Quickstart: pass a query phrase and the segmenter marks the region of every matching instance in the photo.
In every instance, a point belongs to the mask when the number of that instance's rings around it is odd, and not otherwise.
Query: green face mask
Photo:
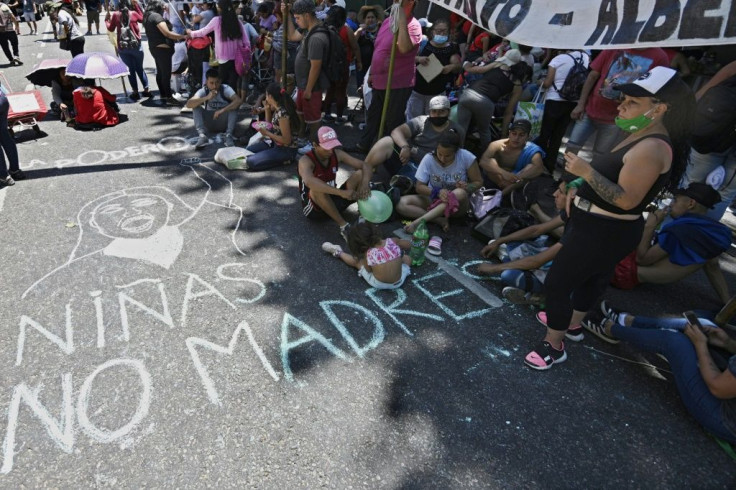
[[[617,116],[615,119],[615,125],[624,131],[632,133],[636,132],[645,128],[654,120],[647,115],[655,108],[653,108],[645,113],[640,115],[633,118],[625,119]]]

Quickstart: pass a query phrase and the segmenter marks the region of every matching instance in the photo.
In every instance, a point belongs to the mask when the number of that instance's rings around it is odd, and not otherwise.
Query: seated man
[[[678,281],[703,267],[711,284],[722,302],[726,303],[729,299],[727,287],[718,262],[718,256],[730,248],[732,231],[725,225],[707,216],[706,213],[720,201],[720,194],[706,183],[692,183],[686,188],[679,189],[674,192],[675,196],[670,208],[649,213],[641,240],[636,250],[619,264],[612,285],[626,289],[631,288],[640,283],[666,284]],[[664,224],[655,237],[655,230],[668,214],[674,219]]]
[[[342,146],[338,139],[335,130],[329,127],[323,126],[314,134],[313,148],[298,160],[299,186],[303,211],[305,216],[311,219],[323,219],[328,217],[339,225],[342,237],[347,241],[347,235],[349,224],[340,213],[358,198],[356,190],[361,181],[363,162],[351,156],[338,147]],[[357,169],[338,189],[336,182],[338,166],[341,162]]]
[[[73,93],[73,103],[76,113],[76,127],[79,129],[97,129],[117,125],[120,121],[119,109],[114,95],[110,94],[107,90],[101,87],[94,86],[92,81],[85,81],[86,85],[77,88]]]
[[[426,154],[433,152],[436,148],[440,137],[447,129],[453,129],[460,135],[461,145],[465,137],[465,131],[455,122],[449,120],[450,108],[450,101],[446,96],[442,95],[430,99],[429,114],[416,117],[394,129],[389,136],[384,137],[377,141],[366,156],[363,171],[363,187],[367,189],[375,168],[382,164],[391,176],[398,174],[408,176],[413,180],[418,165]]]
[[[558,188],[554,193],[555,205],[559,213],[549,221],[531,226],[491,241],[481,251],[481,255],[487,258],[496,255],[503,260],[511,259],[497,264],[486,263],[478,267],[479,273],[488,275],[501,273],[501,278],[505,286],[502,292],[503,296],[513,303],[520,304],[541,304],[544,298],[543,291],[543,286],[547,271],[552,261],[563,245],[564,237],[559,241],[539,253],[528,255],[524,253],[522,244],[505,253],[502,252],[502,245],[536,238],[542,235],[548,235],[559,228],[563,228],[568,216],[565,210],[567,189],[565,181],[560,181]]]
[[[225,131],[225,146],[234,146],[233,134],[238,118],[237,110],[242,102],[232,87],[222,83],[217,68],[206,71],[206,84],[195,93],[186,103],[186,107],[193,110],[194,124],[199,136],[195,146],[198,150],[210,144],[206,131]]]
[[[545,171],[543,160],[546,153],[537,145],[528,141],[532,126],[530,121],[525,119],[517,119],[509,127],[509,137],[491,142],[479,161],[480,165],[486,176],[495,186],[503,191],[503,195],[507,196],[514,190],[523,186],[525,182],[535,178]]]

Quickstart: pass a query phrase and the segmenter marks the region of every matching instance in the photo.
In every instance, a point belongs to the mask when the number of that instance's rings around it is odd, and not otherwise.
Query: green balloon
[[[359,212],[364,219],[372,223],[381,223],[387,220],[392,215],[393,207],[391,200],[387,194],[379,191],[373,190],[369,198],[358,201]]]

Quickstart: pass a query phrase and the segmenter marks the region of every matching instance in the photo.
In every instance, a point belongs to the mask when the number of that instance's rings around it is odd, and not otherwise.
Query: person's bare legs
[[[335,205],[332,199],[331,194],[321,193],[310,190],[310,199],[319,206],[318,207],[342,228],[348,223],[342,216]]]
[[[428,222],[433,222],[441,226],[442,230],[446,232],[449,230],[449,218],[444,215],[447,204],[442,203],[418,216],[406,215],[410,217],[417,217],[414,221],[405,227],[406,233],[413,233],[421,220],[423,219]],[[451,216],[461,215],[467,212],[468,206],[468,197],[467,192],[463,189],[454,189],[452,192],[458,200],[458,209]],[[402,214],[397,205],[397,210]],[[400,200],[399,205],[402,204]]]

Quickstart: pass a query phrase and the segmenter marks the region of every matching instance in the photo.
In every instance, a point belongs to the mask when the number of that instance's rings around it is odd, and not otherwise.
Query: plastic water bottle
[[[413,266],[418,266],[423,264],[425,260],[425,253],[429,240],[428,228],[424,219],[422,219],[414,232],[411,242],[410,257],[411,257]]]

